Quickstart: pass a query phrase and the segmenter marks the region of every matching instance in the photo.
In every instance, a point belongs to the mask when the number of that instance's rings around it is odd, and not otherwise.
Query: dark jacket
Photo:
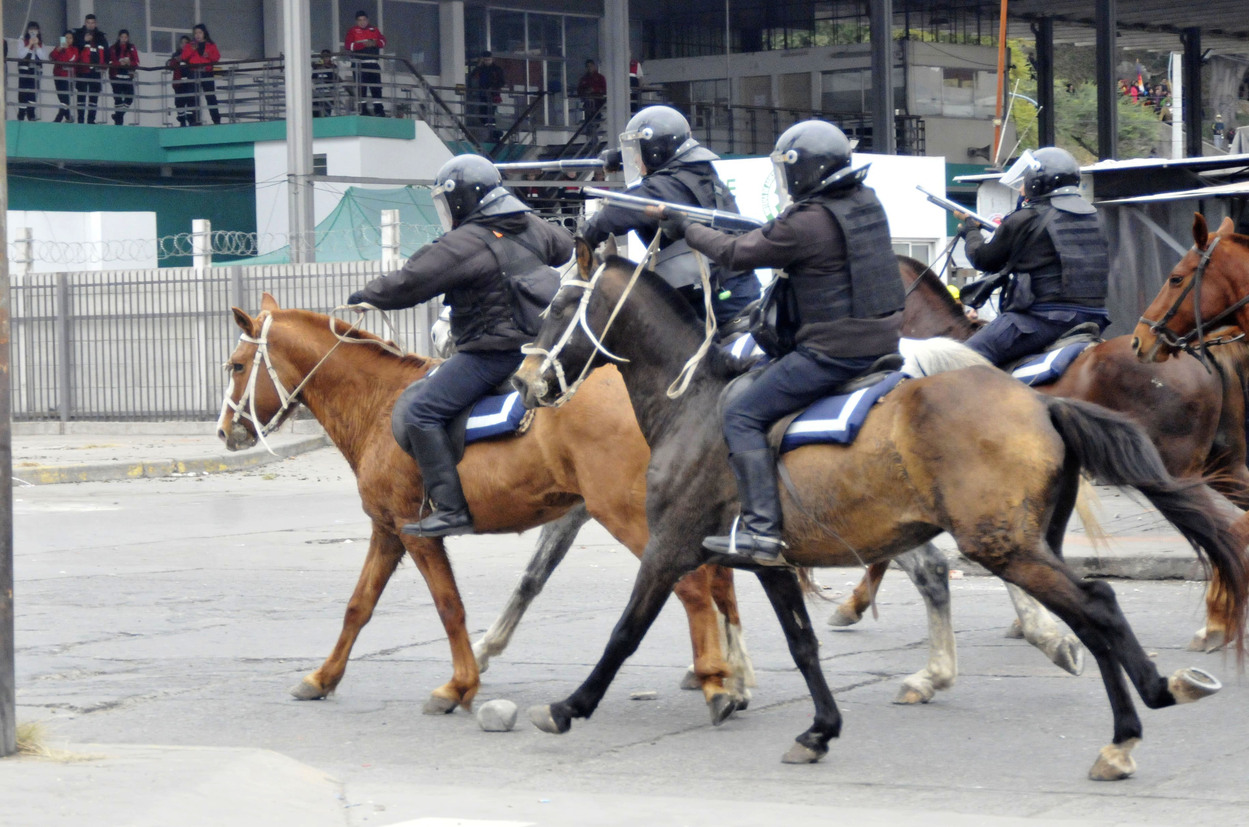
[[[97,27],[94,31],[93,45],[103,47],[106,51],[110,44],[104,32]],[[85,25],[74,30],[74,46],[81,50],[86,44],[84,33],[88,30]]]
[[[464,351],[512,350],[534,338],[520,330],[515,318],[515,299],[508,284],[500,273],[495,256],[474,227],[483,227],[508,236],[521,235],[542,254],[546,264],[557,267],[568,261],[572,251],[572,239],[568,232],[526,212],[469,221],[415,252],[401,268],[374,280],[352,298],[387,310],[413,307],[441,294],[452,309],[452,334],[458,349]]]
[[[878,356],[897,351],[902,319],[901,306],[894,312],[871,318],[856,318],[853,314],[853,296],[844,234],[830,213],[815,199],[790,206],[775,219],[759,229],[740,236],[732,236],[692,223],[685,234],[690,246],[733,271],[768,267],[784,269],[791,281],[801,323],[795,337],[799,346],[823,355],[837,357]]]

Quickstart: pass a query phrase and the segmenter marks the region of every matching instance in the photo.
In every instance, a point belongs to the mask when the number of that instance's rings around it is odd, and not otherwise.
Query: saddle
[[[1071,328],[1042,352],[1038,354],[1030,354],[1004,366],[1004,370],[1030,386],[1044,385],[1058,380],[1079,355],[1092,344],[1103,341],[1100,336],[1100,326],[1095,322],[1085,322]]]
[[[535,412],[526,410],[520,399],[520,394],[511,387],[509,379],[500,384],[486,396],[464,410],[447,424],[446,429],[451,441],[453,454],[457,463],[462,459],[467,445],[488,439],[523,434],[527,431]]]

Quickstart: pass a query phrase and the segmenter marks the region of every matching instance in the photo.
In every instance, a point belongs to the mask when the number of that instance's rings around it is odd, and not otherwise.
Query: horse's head
[[[253,447],[258,441],[261,429],[274,429],[281,423],[272,421],[276,417],[283,421],[293,409],[293,405],[284,410],[267,352],[267,334],[275,312],[281,309],[271,294],[264,293],[261,310],[254,319],[238,307],[232,307],[233,318],[242,332],[237,346],[224,366],[228,374],[228,384],[216,433],[230,451],[235,451]]]
[[[1196,212],[1193,227],[1194,245],[1173,269],[1158,294],[1142,315],[1134,331],[1132,346],[1142,362],[1160,362],[1191,344],[1195,344],[1214,328],[1234,323],[1233,315],[1249,298],[1241,299],[1249,290],[1246,274],[1244,249],[1232,244],[1219,244],[1222,239],[1234,235],[1232,219],[1226,218],[1215,233],[1210,233],[1204,216]],[[1240,251],[1242,263],[1236,265],[1235,255]]]
[[[546,317],[533,343],[525,348],[526,357],[512,379],[513,386],[520,392],[526,407],[557,406],[568,400],[606,351],[598,338],[606,327],[611,304],[595,288],[606,265],[601,263],[587,243],[579,238],[576,243],[577,269],[574,278],[566,278],[546,312]]]

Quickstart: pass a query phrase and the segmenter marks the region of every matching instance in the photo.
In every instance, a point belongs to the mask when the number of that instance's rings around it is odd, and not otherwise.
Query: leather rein
[[[1187,352],[1205,363],[1208,359],[1207,347],[1243,339],[1245,334],[1230,339],[1206,340],[1206,329],[1216,329],[1227,322],[1243,307],[1249,303],[1249,294],[1243,297],[1210,319],[1203,320],[1200,301],[1202,281],[1213,252],[1222,238],[1216,235],[1204,250],[1193,276],[1181,291],[1167,312],[1157,322],[1141,315],[1139,322],[1149,326],[1149,331],[1170,348]],[[1182,335],[1169,328],[1168,324],[1175,316],[1189,294],[1193,294],[1194,314],[1194,330]]]

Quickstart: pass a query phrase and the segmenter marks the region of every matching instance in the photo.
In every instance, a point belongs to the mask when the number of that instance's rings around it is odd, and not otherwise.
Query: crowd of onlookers
[[[1121,95],[1128,98],[1135,104],[1152,108],[1161,121],[1170,123],[1172,118],[1171,105],[1172,98],[1169,82],[1165,79],[1150,82],[1145,80],[1143,73],[1138,73],[1135,81],[1120,79],[1118,83],[1119,91]]]

